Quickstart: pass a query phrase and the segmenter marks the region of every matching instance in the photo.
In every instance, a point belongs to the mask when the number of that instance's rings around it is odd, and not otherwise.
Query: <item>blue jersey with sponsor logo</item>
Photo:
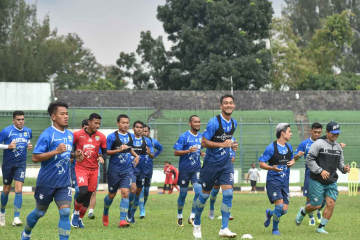
[[[16,141],[16,148],[14,149],[6,149],[4,150],[3,159],[3,164],[10,164],[15,165],[22,164],[26,164],[27,154],[27,147],[29,142],[32,137],[32,130],[24,126],[21,130],[16,128],[13,124],[3,129],[0,134],[0,143],[4,142],[4,144],[9,145],[12,141]]]
[[[196,135],[192,134],[189,130],[181,135],[173,147],[176,150],[181,151],[190,149],[192,147],[196,147],[198,150],[195,152],[186,154],[182,156],[180,156],[179,161],[179,172],[188,171],[190,172],[200,168],[201,166],[200,157],[201,145],[202,135],[199,131]]]
[[[72,151],[73,143],[74,138],[73,133],[66,129],[63,131],[61,131],[52,126],[46,129],[40,136],[34,150],[33,154],[39,154],[53,151],[62,143],[66,145],[67,151],[41,162],[41,168],[37,180],[37,187],[49,187],[53,188],[68,187],[71,185],[70,178],[70,170],[69,166],[71,151]]]
[[[132,172],[133,168],[131,154],[130,152],[126,153],[123,153],[119,152],[121,153],[117,153],[114,155],[110,156],[109,165],[108,167],[109,171],[114,171],[123,173],[128,172]],[[112,146],[114,143],[116,139],[115,132],[112,133],[107,136],[107,150],[111,150]],[[130,140],[128,134],[129,133],[121,134],[119,131],[118,134],[120,140],[123,144],[127,144]],[[135,138],[134,134],[130,133],[130,134],[133,140]]]
[[[222,166],[230,162],[231,162],[230,151],[231,148],[208,148],[206,151],[206,155],[204,160],[204,164],[207,163],[215,164],[221,166]],[[213,117],[208,123],[203,135],[207,140],[211,141],[219,127],[219,123],[217,117]],[[224,119],[220,113],[221,124],[222,122],[223,130],[226,132],[230,132],[232,129],[232,122]],[[236,129],[237,125],[237,121],[233,119],[231,120],[233,120],[235,129]]]
[[[147,154],[145,157],[145,173],[148,174],[152,174],[153,168],[153,159],[151,159]],[[157,150],[154,155],[154,160],[163,150],[163,146],[155,139],[151,139],[152,144],[153,148]]]
[[[145,155],[140,154],[139,157],[139,162],[135,168],[135,171],[133,172],[141,172],[145,173],[146,168],[146,164],[147,158],[150,159],[149,155],[147,154],[143,154]],[[133,137],[133,146],[137,147],[141,147],[143,143],[142,141],[142,137],[138,138]],[[150,152],[153,153],[154,153],[153,145],[152,144],[150,139],[146,137],[144,137],[144,138],[146,142],[146,146],[150,148]],[[135,157],[131,156],[132,161],[135,159],[133,158]]]
[[[281,172],[277,172],[272,170],[269,170],[267,174],[267,181],[275,181],[280,183],[281,184],[288,184],[289,182],[290,168],[285,165],[277,165],[277,169],[278,168],[283,170]],[[275,144],[271,143],[266,148],[263,154],[260,156],[259,161],[267,163],[272,157],[274,153],[274,145]],[[288,148],[277,143],[277,149],[280,155],[286,155],[288,152]],[[290,149],[291,151],[291,159],[293,159],[293,151],[292,146],[288,143],[286,143]],[[268,165],[271,166],[273,165]]]
[[[309,151],[311,146],[314,142],[311,138],[309,138],[301,142],[297,149],[296,148],[295,155],[297,155],[299,151],[305,152],[304,153],[304,159],[306,159],[306,157]],[[306,174],[310,174],[310,170],[305,162],[305,172]]]

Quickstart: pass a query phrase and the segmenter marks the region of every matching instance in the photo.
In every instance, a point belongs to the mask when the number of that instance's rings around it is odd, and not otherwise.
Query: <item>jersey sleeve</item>
[[[260,156],[259,161],[262,162],[268,162],[271,158],[273,156],[274,150],[273,144],[271,144],[267,146],[263,154]]]
[[[154,151],[152,143],[149,138],[145,138],[146,143],[147,145],[150,149],[150,153],[154,153]]]
[[[6,130],[4,128],[0,133],[0,143],[4,142],[7,138],[8,136],[8,134]]]
[[[206,129],[204,130],[203,137],[204,137],[208,140],[210,141],[215,134],[219,127],[219,126],[218,122],[216,118],[214,118],[210,120],[207,125]]]
[[[32,130],[30,128],[29,131],[29,140],[33,138]]]
[[[183,135],[181,135],[173,147],[176,150],[180,151],[184,150],[184,147],[186,143],[186,140]]]
[[[298,151],[301,151],[305,153],[306,149],[304,148],[306,148],[306,144],[304,140],[303,142],[301,142],[299,146],[297,148],[294,154],[296,155],[300,152]],[[300,158],[303,156],[299,157]]]
[[[155,152],[154,157],[155,158],[162,153],[163,149],[163,147],[157,140],[153,139],[154,147],[157,151]]]
[[[50,147],[50,136],[47,132],[43,132],[40,136],[34,149],[33,154],[39,154],[44,153],[48,151]]]
[[[111,150],[112,146],[115,141],[115,133],[110,133],[112,134],[109,134],[106,141],[107,149],[107,150]]]

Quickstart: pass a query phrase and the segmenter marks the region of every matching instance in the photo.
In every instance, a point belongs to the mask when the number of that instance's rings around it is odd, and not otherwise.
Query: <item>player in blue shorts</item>
[[[235,108],[234,99],[232,95],[225,95],[221,97],[220,102],[221,114],[211,119],[208,123],[203,135],[201,145],[207,149],[200,175],[202,190],[196,202],[196,212],[193,232],[194,238],[201,238],[201,215],[206,202],[215,183],[218,182],[222,188],[223,198],[221,211],[222,215],[222,225],[218,235],[221,237],[236,237],[236,233],[233,233],[229,230],[228,225],[233,196],[234,170],[232,162],[231,164],[230,148],[236,151],[238,147],[237,143],[231,140],[238,124],[231,116],[231,115]]]
[[[153,171],[153,160],[162,153],[163,149],[163,146],[155,139],[150,137],[150,128],[148,125],[144,125],[144,127],[143,136],[148,137],[150,140],[152,144],[154,151],[157,150],[154,155],[154,159],[149,158],[149,155],[146,155],[145,164],[145,179],[144,186],[141,193],[140,198],[139,206],[140,210],[140,219],[141,219],[145,218],[145,214],[146,214],[145,210],[145,206],[148,199],[151,182]]]
[[[292,135],[289,123],[279,123],[276,127],[275,131],[277,140],[267,146],[264,152],[259,159],[260,163],[259,166],[263,169],[268,170],[266,184],[266,189],[269,200],[271,204],[275,204],[275,209],[273,210],[267,209],[265,219],[264,226],[268,227],[270,224],[271,217],[273,217],[273,224],[272,235],[280,235],[278,227],[281,216],[287,213],[289,202],[289,183],[290,169],[295,163],[292,146],[286,142],[290,141]]]
[[[22,187],[24,182],[26,169],[27,150],[33,149],[30,140],[32,137],[32,130],[24,126],[25,122],[24,112],[20,111],[15,111],[13,114],[13,121],[14,125],[11,125],[3,129],[0,134],[0,143],[4,142],[1,149],[5,149],[3,155],[2,171],[3,177],[3,190],[1,194],[0,226],[5,226],[5,211],[12,182],[14,179],[15,185],[14,214],[13,226],[19,226],[23,224],[19,217],[22,204]]]
[[[136,166],[139,162],[139,157],[132,148],[134,136],[133,134],[128,132],[130,118],[126,115],[122,114],[117,117],[117,123],[119,130],[108,135],[107,140],[107,152],[110,157],[107,174],[108,186],[108,194],[104,200],[103,225],[108,227],[109,221],[109,209],[117,193],[117,190],[120,189],[122,199],[120,203],[120,218],[119,227],[123,228],[131,226],[126,221],[126,217],[129,207],[129,194],[131,185],[133,168],[133,164]],[[135,156],[133,162],[131,156]]]
[[[183,226],[183,214],[182,214],[185,203],[185,200],[188,192],[188,188],[190,181],[193,187],[195,194],[193,201],[191,212],[188,222],[190,224],[194,224],[196,210],[195,208],[196,202],[201,191],[201,185],[199,184],[200,172],[201,168],[200,155],[204,156],[206,154],[201,152],[201,148],[202,135],[200,132],[201,122],[200,118],[196,115],[192,115],[189,119],[190,130],[180,135],[179,139],[177,141],[173,147],[175,149],[174,154],[175,156],[179,156],[179,175],[177,183],[179,184],[180,190],[179,196],[177,201],[178,203],[178,207],[177,226]]]
[[[71,174],[71,187],[75,189],[74,199],[74,203],[75,205],[75,200],[77,197],[79,193],[79,189],[76,176],[75,169],[76,159],[72,159],[70,166]],[[88,122],[89,120],[87,119],[82,120],[81,129],[83,129],[87,128],[89,123]],[[76,143],[73,148],[74,149],[76,149]],[[75,209],[74,210],[75,212]]]
[[[152,144],[149,138],[143,136],[144,124],[142,121],[135,121],[133,124],[133,128],[134,134],[133,143],[132,147],[134,151],[140,158],[139,163],[134,169],[132,179],[132,183],[129,196],[128,223],[135,223],[135,218],[134,216],[140,201],[140,196],[145,180],[145,166],[146,156],[152,159],[154,158],[154,152]]]
[[[311,136],[311,137],[301,142],[295,152],[294,159],[297,160],[303,156],[304,156],[305,160],[312,144],[321,136],[322,130],[322,126],[320,123],[314,122],[316,123],[313,123],[310,130]],[[306,205],[310,203],[309,196],[309,192],[310,170],[306,164],[305,165],[305,176],[304,181],[303,196],[306,197]],[[325,202],[323,202],[321,208],[316,210],[316,212],[317,222],[320,223],[322,218],[321,209],[325,206]],[[309,217],[309,225],[311,226],[315,226],[315,219],[312,212],[308,213]],[[343,148],[347,145],[344,143],[340,143],[341,148],[342,147]]]
[[[59,239],[69,239],[70,231],[70,223],[69,219],[70,211],[70,206],[72,198],[72,193],[70,177],[70,170],[69,166],[70,158],[74,157],[81,163],[83,156],[82,150],[78,150],[72,154],[73,140],[74,138],[72,133],[66,129],[68,122],[68,104],[60,102],[49,103],[48,112],[53,122],[53,126],[46,129],[40,136],[34,150],[32,159],[34,163],[41,162],[41,168],[37,180],[36,188],[34,196],[36,200],[36,207],[27,217],[27,222],[24,230],[21,235],[21,239],[30,239],[32,230],[40,218],[44,216],[51,202],[54,200],[59,210],[60,217],[58,227]],[[50,238],[54,239],[54,237],[48,236]]]
[[[215,212],[214,210],[216,199],[220,189],[220,184],[217,182],[216,182],[210,194],[210,204],[209,219],[213,220],[215,217]],[[235,160],[236,156],[236,152],[231,149],[230,150],[231,162],[233,163]],[[232,215],[230,214],[229,220],[233,220],[234,219]],[[234,137],[232,137],[232,141],[234,142],[236,141]]]

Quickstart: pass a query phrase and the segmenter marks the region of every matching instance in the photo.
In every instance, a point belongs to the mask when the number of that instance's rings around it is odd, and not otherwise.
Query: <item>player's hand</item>
[[[304,154],[304,152],[303,151],[299,151],[297,155],[298,157],[302,157]]]
[[[206,153],[204,152],[200,152],[201,157],[203,157],[203,159],[206,155]]]
[[[31,150],[33,147],[31,143],[29,143],[27,149],[27,150]]]
[[[347,146],[345,145],[347,144],[343,143],[338,144],[342,147],[340,148],[345,148]]]
[[[15,149],[16,147],[16,141],[12,141],[8,146],[8,149]]]
[[[346,172],[350,172],[350,168],[349,164],[348,164],[344,166],[343,170]]]
[[[232,146],[231,147],[233,151],[237,151],[238,147],[237,141],[236,139],[233,143],[232,141]]]
[[[231,139],[228,139],[224,141],[223,144],[223,148],[228,148],[232,147],[233,143]]]
[[[250,181],[248,180],[250,179],[246,179],[246,182]]]
[[[146,146],[146,150],[148,156],[149,154],[150,156],[151,152],[150,148]]]
[[[128,145],[122,144],[124,145],[120,145],[122,146],[118,149],[119,151],[120,152],[121,152],[127,149],[128,149]]]
[[[74,162],[74,158],[70,158],[70,160],[69,160],[71,163]]]
[[[136,167],[138,165],[139,161],[139,157],[135,157],[132,163],[133,163],[134,167]]]
[[[328,180],[329,178],[329,174],[330,176],[329,172],[328,172],[325,170],[324,170],[320,173],[321,177],[325,180]]]
[[[190,152],[188,153],[193,153],[198,151],[198,148],[196,147],[191,147],[188,151]]]
[[[84,157],[83,152],[81,149],[79,149],[75,151],[75,155],[76,161],[81,162],[82,162]]]
[[[231,163],[233,163],[235,161],[235,157],[232,157],[231,159]]]
[[[59,154],[60,154],[67,151],[66,145],[64,143],[60,143],[56,149],[58,155]]]
[[[291,167],[295,164],[295,160],[293,158],[291,161],[287,162],[287,166],[290,167]]]
[[[273,165],[271,170],[273,170],[277,172],[281,172],[283,170],[278,168],[277,169],[277,165]]]
[[[98,157],[97,161],[101,163],[102,164],[104,164],[105,161],[104,160],[102,157],[103,156],[99,157]]]

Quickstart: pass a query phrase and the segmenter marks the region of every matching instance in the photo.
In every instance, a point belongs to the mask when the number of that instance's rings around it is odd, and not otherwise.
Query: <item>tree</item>
[[[121,53],[117,63],[133,81],[138,88],[150,88],[155,86],[150,83],[155,82],[157,89],[171,89],[175,90],[182,89],[208,90],[229,89],[229,83],[222,81],[221,77],[233,77],[235,89],[259,89],[269,82],[269,77],[271,57],[270,51],[266,49],[265,39],[269,37],[270,24],[273,12],[270,1],[264,0],[168,0],[165,5],[158,7],[158,13],[157,17],[163,24],[164,29],[173,45],[169,51],[165,50],[161,37],[156,39],[152,38],[150,32],[142,32],[140,43],[137,50],[137,54],[141,58],[141,62],[137,62],[135,53],[127,54]]]

